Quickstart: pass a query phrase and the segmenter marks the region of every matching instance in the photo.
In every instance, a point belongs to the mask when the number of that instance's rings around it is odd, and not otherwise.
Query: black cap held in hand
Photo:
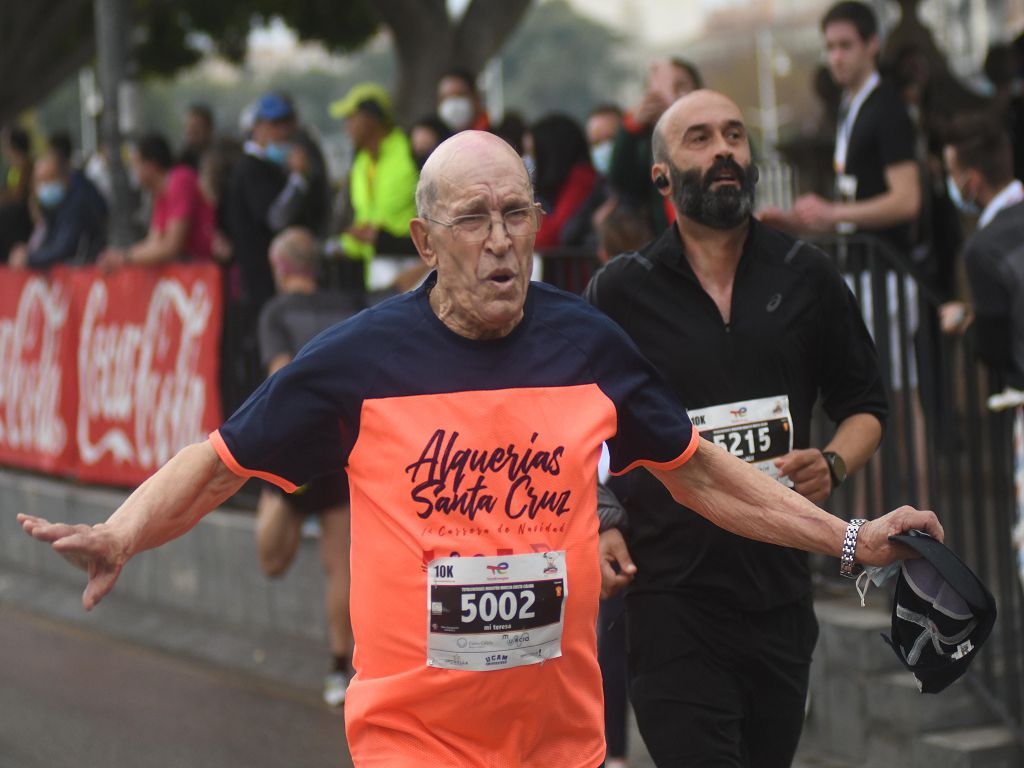
[[[882,636],[904,664],[916,676],[922,693],[939,693],[963,675],[992,630],[997,615],[994,597],[973,572],[949,549],[929,535],[919,531],[889,537],[914,549],[921,555],[920,559],[903,561],[894,596],[891,637]]]

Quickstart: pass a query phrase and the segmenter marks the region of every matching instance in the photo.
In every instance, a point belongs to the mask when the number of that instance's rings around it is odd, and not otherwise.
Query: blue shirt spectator
[[[30,243],[15,245],[10,254],[10,267],[46,268],[61,263],[84,264],[93,262],[106,241],[107,217],[107,206],[98,190],[80,171],[74,171],[51,150],[37,161],[34,170],[34,193],[41,215]]]

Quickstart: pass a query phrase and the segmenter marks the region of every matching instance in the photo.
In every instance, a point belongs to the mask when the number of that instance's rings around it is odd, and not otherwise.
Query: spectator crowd
[[[636,340],[655,365],[675,357],[674,347],[637,319],[660,299],[627,297],[608,281],[633,268],[650,271],[673,259],[692,262],[676,289],[702,291],[714,301],[726,330],[742,331],[743,316],[729,316],[741,300],[744,246],[791,261],[778,231],[809,238],[858,233],[871,235],[905,258],[922,284],[945,301],[938,312],[908,319],[889,308],[891,324],[934,322],[953,335],[976,323],[983,359],[1024,387],[1024,52],[1024,40],[992,48],[984,67],[996,96],[970,114],[946,115],[934,103],[925,56],[914,48],[898,52],[889,71],[879,65],[880,34],[872,11],[857,2],[839,2],[821,22],[831,92],[823,119],[834,145],[831,189],[806,190],[788,210],[753,206],[758,170],[739,110],[725,100],[707,99],[696,116],[677,108],[680,98],[707,87],[697,65],[679,57],[651,63],[637,104],[596,103],[584,122],[557,112],[528,123],[514,111],[490,116],[473,73],[455,68],[439,80],[435,112],[402,125],[387,90],[375,82],[357,85],[324,108],[343,124],[354,153],[345,179],[331,179],[320,143],[286,92],[267,92],[242,115],[243,136],[220,132],[208,105],[190,106],[177,140],[156,131],[130,137],[127,149],[106,147],[82,159],[64,131],[40,138],[13,124],[2,129],[3,185],[0,191],[0,260],[10,270],[42,270],[58,265],[95,265],[103,272],[176,263],[213,263],[223,274],[222,400],[227,415],[320,330],[382,299],[417,287],[428,275],[410,231],[420,172],[436,147],[462,130],[490,131],[520,154],[543,214],[536,232],[535,250],[586,261],[589,275],[619,254],[642,252],[636,261],[599,271],[589,299],[646,340]],[[334,706],[343,702],[353,643],[347,617],[347,495],[330,477],[323,488],[311,483],[297,496],[264,489],[260,499],[260,560],[268,576],[280,575],[296,553],[301,516],[318,514],[323,531],[333,663],[324,696]],[[867,361],[846,379],[864,377],[858,394],[841,393],[831,356],[806,379],[835,409],[836,439],[812,456],[788,456],[780,471],[802,495],[819,502],[871,456],[886,416],[885,395]],[[694,582],[720,590],[716,611],[779,611],[780,594],[803,610],[809,580],[798,560],[773,560],[761,550],[743,553],[718,540],[692,554]],[[797,627],[807,658],[761,683],[775,693],[757,706],[790,717],[748,747],[788,765],[800,733],[807,682],[806,669],[817,631]],[[621,600],[606,603],[600,619],[601,663],[604,668],[609,766],[625,764],[626,643]],[[111,151],[126,157],[139,230],[131,242],[110,242]],[[844,287],[823,277],[821,297],[831,295],[829,340],[868,360],[873,354],[858,313],[843,314]],[[713,574],[716,546],[749,571],[778,569],[777,595],[740,597],[740,587]],[[713,236],[745,230],[751,214],[757,215],[751,233],[713,257],[733,264],[726,295],[718,293],[714,261],[699,266],[700,254],[720,246]],[[676,764],[663,706],[646,700],[640,730]],[[712,171],[694,176],[675,165],[676,151],[699,153],[715,144]],[[626,508],[632,504],[673,505],[664,490],[616,486]],[[907,370],[889,382],[889,390],[911,389],[911,407],[920,411],[917,373]],[[650,631],[676,608],[648,604]],[[739,189],[738,208],[722,210],[722,186]],[[704,724],[708,715],[683,704],[677,717]],[[735,399],[778,395],[739,387]],[[676,531],[654,529],[649,537],[669,541]],[[686,685],[727,688],[718,678]],[[786,400],[801,430],[796,396]],[[615,557],[622,567],[630,562],[624,548]],[[736,704],[723,692],[724,709]],[[705,534],[685,529],[692,541]],[[671,362],[661,372],[671,380]]]

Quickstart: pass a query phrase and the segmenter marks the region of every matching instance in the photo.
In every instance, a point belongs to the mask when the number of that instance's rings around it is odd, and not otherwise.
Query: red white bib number
[[[427,564],[428,587],[428,632],[427,665],[440,668],[487,671],[537,663],[560,656],[567,582],[564,552],[545,552],[532,554],[466,558],[454,557],[436,559]]]
[[[753,464],[760,470],[792,488],[792,483],[786,478],[781,478],[773,460],[791,451],[793,443],[793,430],[787,395],[772,397],[713,406],[687,411],[690,419],[700,432],[701,436],[741,459]]]

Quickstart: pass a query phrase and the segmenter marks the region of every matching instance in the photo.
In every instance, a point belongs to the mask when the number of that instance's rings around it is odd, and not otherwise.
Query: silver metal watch
[[[842,547],[841,560],[840,575],[849,578],[856,578],[862,569],[860,565],[855,562],[855,555],[858,535],[860,527],[869,521],[866,519],[851,519],[847,527],[844,540]]]

